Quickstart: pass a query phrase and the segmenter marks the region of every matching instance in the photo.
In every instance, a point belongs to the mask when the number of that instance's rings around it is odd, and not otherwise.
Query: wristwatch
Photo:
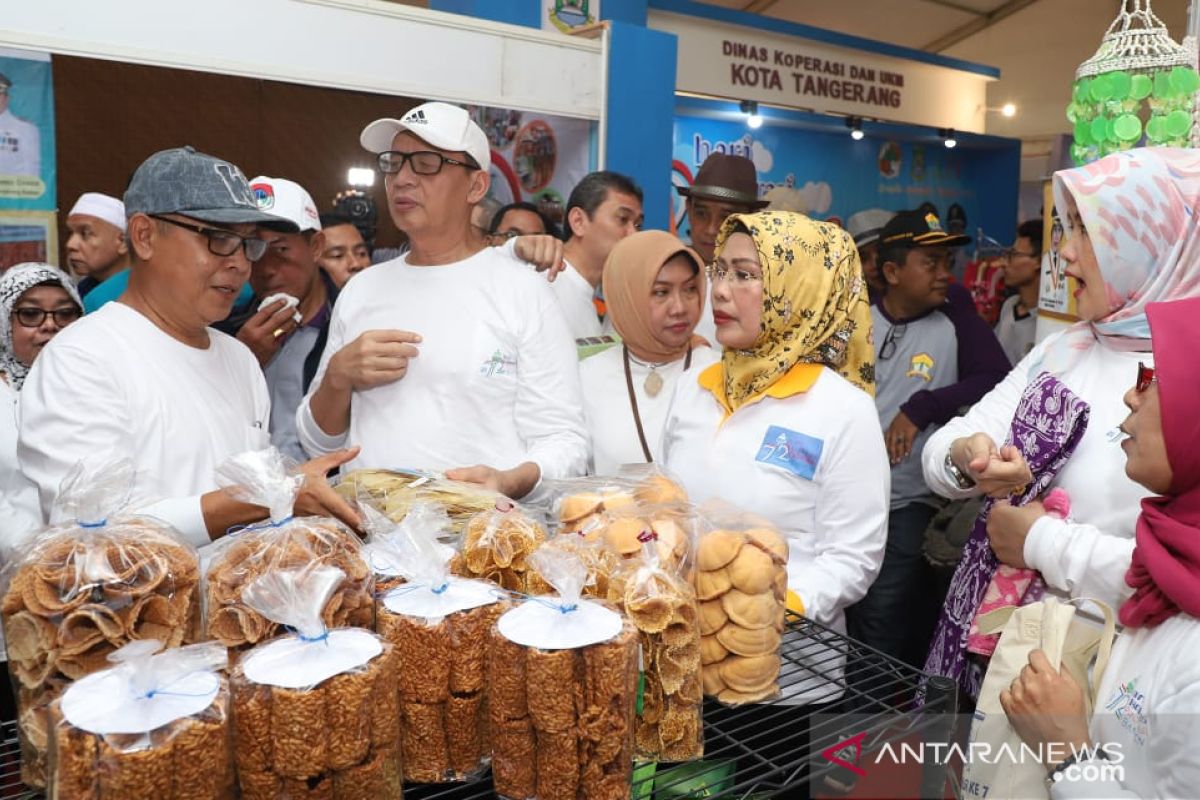
[[[1108,755],[1102,747],[1089,748],[1085,746],[1080,752],[1070,754],[1047,774],[1046,781],[1048,787],[1052,787],[1056,783],[1066,778],[1066,770],[1075,764],[1090,761],[1094,759],[1105,760],[1110,760]]]
[[[944,462],[945,470],[957,487],[961,490],[970,490],[976,486],[975,480],[958,468],[954,462],[950,451],[947,451]]]

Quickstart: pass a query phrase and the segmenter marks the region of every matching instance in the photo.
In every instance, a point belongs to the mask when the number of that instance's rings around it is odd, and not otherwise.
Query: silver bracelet
[[[952,458],[950,451],[947,451],[944,462],[945,470],[955,484],[959,489],[964,491],[972,489],[976,486],[976,481],[957,467]]]

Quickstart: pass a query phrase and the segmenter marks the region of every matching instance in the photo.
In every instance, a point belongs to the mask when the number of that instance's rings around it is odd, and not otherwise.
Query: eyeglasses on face
[[[406,162],[411,166],[413,172],[418,175],[434,175],[440,172],[445,164],[462,166],[469,170],[480,169],[476,164],[447,157],[433,151],[417,151],[413,152],[391,151],[386,151],[378,154],[377,161],[378,169],[385,174],[395,174],[400,172]]]
[[[79,319],[82,315],[82,311],[76,306],[72,306],[49,310],[31,306],[14,308],[13,316],[22,327],[31,328],[38,328],[43,324],[47,317],[52,317],[57,327],[62,328]]]
[[[1156,382],[1155,368],[1146,366],[1144,363],[1139,362],[1135,388],[1138,393],[1142,393],[1149,389],[1152,384]]]
[[[1011,261],[1018,258],[1037,258],[1039,254],[1032,252],[1021,251],[1014,248],[1009,248],[1002,253],[1005,260]]]
[[[158,215],[149,215],[151,218],[192,231],[206,238],[209,251],[215,255],[227,257],[235,254],[240,247],[243,251],[250,262],[258,261],[266,252],[269,242],[257,237],[245,237],[229,230],[194,224]]]
[[[879,360],[887,360],[894,356],[897,346],[898,341],[903,338],[906,331],[906,324],[902,324],[891,327],[886,334],[882,343],[878,357]]]
[[[709,281],[713,283],[729,278],[733,286],[739,287],[746,286],[762,280],[762,276],[740,269],[724,267],[716,264],[711,264],[705,267],[705,274]]]

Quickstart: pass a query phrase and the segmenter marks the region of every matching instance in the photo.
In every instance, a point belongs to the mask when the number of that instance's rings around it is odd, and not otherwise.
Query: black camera
[[[364,193],[356,190],[343,192],[337,199],[334,206],[336,213],[349,219],[359,231],[367,245],[372,248],[377,228],[377,210],[375,201]]]

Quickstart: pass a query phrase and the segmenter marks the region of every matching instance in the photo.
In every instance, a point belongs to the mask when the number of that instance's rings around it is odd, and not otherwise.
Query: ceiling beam
[[[743,7],[741,11],[752,13],[764,13],[778,1],[776,0],[748,0]]]
[[[927,2],[936,5],[955,10],[970,14],[974,16],[983,16],[987,13],[958,2],[952,2],[952,0],[924,0]]]
[[[1004,19],[1034,4],[1037,0],[1009,0],[1004,4],[972,21],[957,28],[921,48],[928,52],[939,53],[964,40],[994,25]]]

